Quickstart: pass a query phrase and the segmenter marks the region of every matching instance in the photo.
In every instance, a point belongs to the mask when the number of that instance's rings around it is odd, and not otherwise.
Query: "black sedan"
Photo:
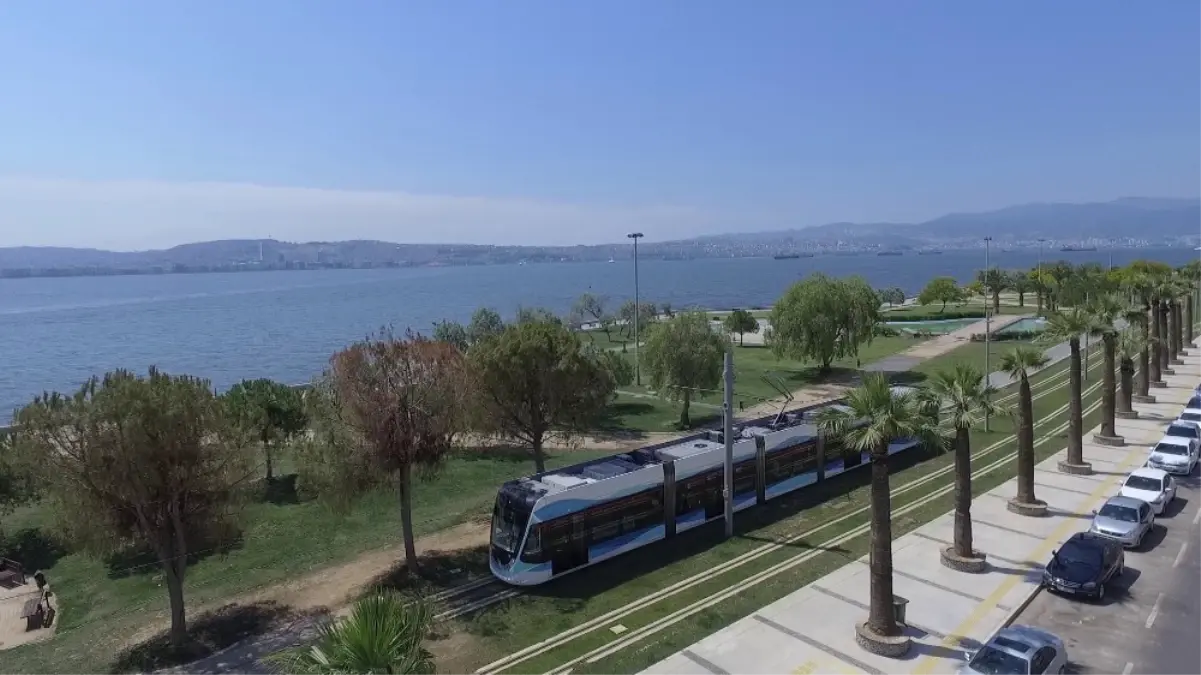
[[[1101,600],[1105,597],[1106,584],[1124,572],[1124,550],[1119,542],[1087,532],[1081,532],[1072,536],[1054,553],[1043,574],[1042,583],[1048,589],[1070,595],[1084,596]]]

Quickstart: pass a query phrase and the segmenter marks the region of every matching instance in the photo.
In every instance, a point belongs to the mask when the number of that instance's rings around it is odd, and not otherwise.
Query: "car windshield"
[[[1000,650],[995,649],[990,646],[986,646],[979,650],[969,663],[969,667],[976,672],[986,675],[1024,675],[1029,672],[1029,664],[1025,659]]]
[[[1201,413],[1185,412],[1181,414],[1180,418],[1184,420],[1197,422],[1201,422]]]
[[[1156,445],[1155,452],[1168,455],[1172,455],[1183,456],[1187,455],[1187,448],[1184,446],[1166,443],[1161,443]]]
[[[1107,503],[1100,510],[1098,514],[1099,516],[1123,522],[1139,522],[1138,513],[1136,509],[1130,507]]]
[[[1124,486],[1136,490],[1141,490],[1158,492],[1162,488],[1160,479],[1143,476],[1136,476],[1129,476]]]
[[[1171,424],[1167,430],[1166,435],[1194,439],[1198,438],[1198,432],[1195,426],[1191,425],[1183,425]]]

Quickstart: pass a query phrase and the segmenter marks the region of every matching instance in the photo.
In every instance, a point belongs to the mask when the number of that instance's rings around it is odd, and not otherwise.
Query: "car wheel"
[[[1121,577],[1124,573],[1124,561],[1120,561],[1114,576],[1117,577]]]
[[[1065,675],[1067,671],[1066,665],[1062,666],[1058,669],[1058,671],[1059,675]]]

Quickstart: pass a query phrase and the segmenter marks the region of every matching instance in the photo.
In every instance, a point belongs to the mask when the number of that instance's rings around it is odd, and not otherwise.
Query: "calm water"
[[[387,270],[331,271],[48,279],[0,280],[0,419],[42,390],[71,391],[90,375],[122,366],[139,370],[153,364],[170,371],[207,376],[221,389],[245,377],[268,377],[299,384],[320,372],[332,352],[385,324],[428,331],[434,321],[444,318],[466,320],[477,306],[492,306],[509,316],[522,304],[565,311],[582,292],[607,294],[615,305],[633,294],[632,266],[629,262]],[[899,286],[911,295],[933,276],[950,275],[966,282],[982,264],[982,254],[947,253],[939,256],[859,257],[821,257],[794,260],[740,259],[681,262],[644,261],[639,265],[642,298],[679,307],[694,306],[717,308],[769,305],[788,285],[813,270],[833,275],[862,274],[874,287]],[[1112,252],[1115,266],[1140,258],[1152,258],[1179,265],[1197,255],[1187,249]],[[1002,268],[1031,267],[1037,263],[1037,253],[994,253],[992,263]],[[1108,252],[1051,253],[1044,260],[1109,262]]]

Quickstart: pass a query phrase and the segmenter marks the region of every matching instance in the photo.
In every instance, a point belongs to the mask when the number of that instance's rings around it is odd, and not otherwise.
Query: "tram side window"
[[[736,495],[755,491],[757,478],[757,461],[753,459],[734,466],[734,492]]]
[[[816,444],[810,443],[776,452],[768,455],[766,459],[766,468],[765,475],[766,483],[772,484],[815,469],[817,464],[817,453]]]
[[[713,471],[691,477],[677,483],[677,503],[676,514],[681,515],[699,509],[703,509],[710,502],[721,496],[721,475]]]
[[[621,535],[633,533],[663,522],[662,492],[658,488],[610,502],[589,510],[588,517],[591,532],[590,543],[598,543]]]

